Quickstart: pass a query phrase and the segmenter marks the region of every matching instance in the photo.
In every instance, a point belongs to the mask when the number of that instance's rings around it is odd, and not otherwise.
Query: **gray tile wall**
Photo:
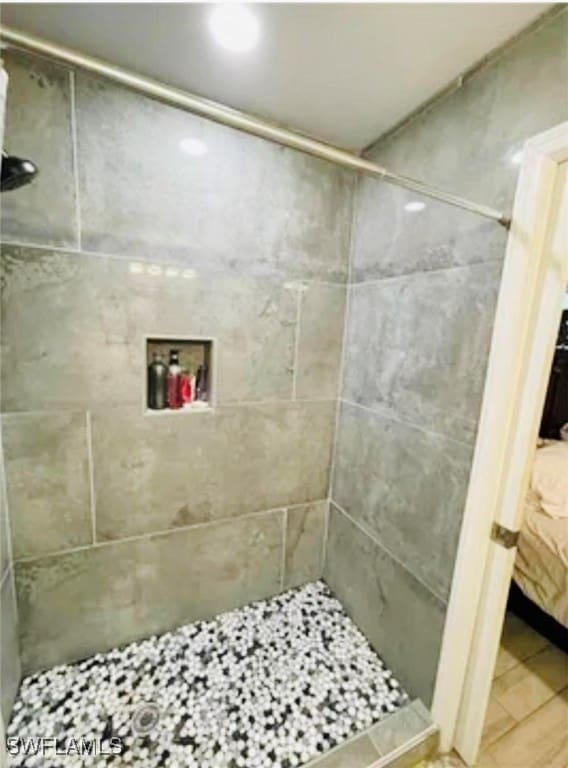
[[[325,578],[357,624],[380,653],[390,668],[394,669],[404,687],[427,704],[430,702],[445,615],[445,605],[401,562],[382,546],[380,541],[331,503],[325,571]]]
[[[6,196],[2,210],[2,403],[8,498],[13,530],[23,667],[27,671],[63,662],[233,607],[321,576],[343,328],[354,177],[337,167],[230,130],[33,56],[7,51],[4,59],[10,78],[6,142],[12,152],[33,158],[41,170],[37,180],[26,189]],[[216,408],[208,413],[145,414],[145,336],[214,337],[216,346]],[[198,158],[183,151],[184,139],[202,140],[208,151]]]
[[[11,710],[19,687],[21,675],[20,643],[18,636],[18,610],[12,569],[2,579],[0,598],[0,676],[2,721],[5,723],[9,722]]]
[[[0,720],[7,724],[19,684],[21,673],[21,664],[19,652],[18,629],[18,616],[16,600],[10,522],[8,518],[8,508],[5,497],[5,488],[4,467],[1,435],[0,438]]]
[[[282,509],[232,521],[187,528],[182,531],[92,547],[19,562],[16,573],[21,622],[22,660],[25,670],[54,665],[65,659],[83,657],[102,649],[126,643],[146,634],[158,633],[180,626],[189,620],[204,619],[249,601],[266,597],[278,592],[281,584]],[[53,620],[58,615],[64,617],[65,631]]]
[[[4,739],[5,725],[8,721],[19,684],[21,673],[18,636],[18,620],[14,576],[11,529],[6,501],[3,444],[0,425],[0,737]],[[7,88],[7,78],[5,70],[0,65],[0,144],[4,146],[3,142]],[[0,747],[0,763],[4,764],[5,751],[3,743]],[[1,350],[0,352],[0,369],[1,367]]]
[[[405,212],[404,205],[418,197],[396,187],[362,179],[356,196],[343,382],[332,495],[336,504],[331,515],[325,577],[375,645],[413,694],[431,702],[445,615],[472,458],[506,238],[505,230],[474,215],[425,199],[426,209],[416,213]],[[564,10],[521,37],[450,96],[441,100],[373,148],[370,156],[388,167],[478,201],[511,211],[518,170],[512,159],[527,138],[567,119],[568,13]]]

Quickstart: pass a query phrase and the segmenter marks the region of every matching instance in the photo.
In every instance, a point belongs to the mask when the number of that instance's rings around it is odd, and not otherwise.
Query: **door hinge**
[[[492,528],[491,535],[491,539],[503,547],[507,549],[513,548],[517,545],[520,531],[513,531],[503,526],[496,522],[494,522]]]

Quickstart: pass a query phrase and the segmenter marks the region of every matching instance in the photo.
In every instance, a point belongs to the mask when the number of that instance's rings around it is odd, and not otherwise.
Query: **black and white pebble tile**
[[[111,766],[146,768],[291,768],[301,766],[377,722],[408,702],[408,697],[323,582],[316,582],[275,597],[117,649],[25,678],[22,683],[7,735],[20,738],[43,736],[56,737],[60,753],[70,752],[73,757],[13,756],[10,765],[28,768],[79,768]],[[99,741],[105,752],[115,751],[120,738],[120,754],[79,754],[68,746],[82,739]]]

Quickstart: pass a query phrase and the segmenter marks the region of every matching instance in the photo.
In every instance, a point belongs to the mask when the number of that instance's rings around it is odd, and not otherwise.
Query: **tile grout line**
[[[13,569],[13,561],[9,561],[4,570],[0,578],[0,592],[3,588],[6,581],[11,581],[11,572]]]
[[[516,659],[516,663],[506,669],[498,675],[494,675],[492,680],[492,684],[501,679],[505,675],[524,664],[532,659],[542,651],[549,647],[553,647],[553,643],[548,642],[537,650],[525,657],[520,659],[513,657]]]
[[[13,562],[20,563],[27,563],[51,557],[56,557],[92,549],[96,549],[128,543],[155,537],[162,537],[192,530],[221,525],[242,520],[247,520],[280,513],[285,509],[293,509],[303,507],[307,504],[325,503],[326,499],[317,499],[312,501],[292,504],[287,507],[276,507],[264,510],[260,510],[237,516],[220,518],[216,520],[152,531],[116,539],[98,541],[93,544],[85,545],[33,555],[19,557]]]
[[[496,738],[492,741],[486,741],[486,737],[484,736],[482,730],[482,736],[479,749],[481,755],[484,751],[488,751],[492,746],[497,744],[501,739],[512,731],[519,723],[506,709],[505,711],[511,720],[511,724]],[[485,719],[487,718],[487,710],[486,712]],[[485,720],[484,722],[484,730],[485,728]]]
[[[123,263],[133,262],[153,266],[158,262],[147,257],[133,256],[128,254],[112,253],[104,251],[95,251],[76,246],[66,245],[54,245],[31,242],[32,241],[5,240],[0,237],[0,245],[7,248],[35,249],[50,252],[56,251],[63,254],[75,256],[80,255],[95,258],[108,259]],[[333,287],[343,289],[347,286],[346,282],[322,280],[301,277],[300,280],[302,284]],[[289,288],[288,284],[292,282],[289,277],[279,275],[277,281],[273,276],[258,274],[245,275],[248,279],[265,280],[282,283],[283,287]],[[171,261],[159,260],[159,265],[165,268],[169,265],[190,268],[185,261],[178,259],[172,259]],[[231,276],[237,276],[242,273],[236,270],[219,270],[208,272],[207,274],[225,273]]]
[[[288,508],[283,508],[282,513],[282,542],[281,565],[280,590],[283,591],[285,582],[286,560],[287,536],[288,514]]]
[[[421,432],[425,434],[444,439],[470,449],[473,450],[474,445],[449,436],[442,433],[427,429],[419,425],[413,423],[393,416],[393,415],[344,398],[340,398],[341,402],[349,406],[363,410],[381,418]]]
[[[469,264],[456,264],[428,269],[420,268],[415,270],[394,275],[387,275],[383,277],[373,278],[366,280],[355,281],[349,284],[353,288],[359,288],[404,280],[416,276],[434,275],[442,273],[453,272],[460,270],[465,270],[489,265],[502,264],[503,258],[494,258],[485,260],[476,261]]]
[[[0,491],[0,504],[3,504],[6,512],[6,519],[8,532],[7,543],[8,565],[14,562],[13,549],[13,534],[11,530],[11,521],[8,504],[7,485],[7,475],[5,467],[5,459],[3,445],[4,433],[4,414],[0,414],[0,474],[1,478]]]
[[[296,324],[296,331],[294,349],[293,369],[292,390],[292,400],[297,401],[297,389],[298,367],[299,356],[300,336],[301,312],[303,292],[303,287],[299,287],[297,290]]]
[[[332,500],[338,448],[338,438],[340,415],[341,397],[343,386],[346,358],[349,316],[351,299],[351,280],[354,255],[353,248],[354,235],[358,219],[358,200],[360,192],[360,183],[357,181],[353,194],[353,207],[351,217],[349,238],[347,278],[345,299],[344,320],[342,339],[341,354],[337,387],[335,420],[333,442],[333,448],[331,461],[328,494],[329,499]],[[327,538],[325,544],[327,551]]]
[[[81,252],[82,246],[82,229],[79,184],[78,151],[76,111],[76,93],[75,70],[70,70],[70,98],[71,120],[72,152],[74,181],[75,203],[76,234],[77,246],[79,252]]]
[[[86,410],[86,430],[87,452],[89,479],[90,508],[92,543],[97,544],[96,525],[96,501],[94,475],[94,466],[92,440],[92,423],[90,410]]]
[[[523,723],[535,713],[559,695],[564,688],[555,691],[547,686],[550,696],[542,701],[538,706],[525,714],[521,719],[509,709],[507,702],[503,700],[510,689],[510,688],[500,694],[493,691],[493,685],[492,683],[491,694],[500,706],[504,709],[507,714],[514,722],[515,726]],[[526,667],[526,662],[528,659],[515,666],[524,666],[525,678],[530,680],[535,678],[540,679],[539,674],[533,670]],[[531,657],[531,658],[545,651],[549,648],[555,648],[554,644],[543,648]],[[513,667],[506,674],[517,667]],[[506,735],[507,731],[501,735]]]
[[[322,544],[322,549],[320,555],[320,578],[323,577],[327,560],[327,553],[329,533],[329,528],[330,508],[331,500],[329,497],[326,501],[326,506],[324,522],[324,528]]]
[[[140,417],[156,419],[174,417],[188,417],[202,415],[210,415],[217,411],[227,410],[232,408],[243,407],[289,405],[307,405],[330,404],[336,402],[336,398],[325,398],[319,399],[309,398],[295,400],[287,399],[271,399],[244,401],[228,401],[218,402],[212,407],[202,410],[188,411],[180,410],[176,411],[167,409],[150,413],[142,412]],[[35,415],[39,416],[49,414],[81,413],[85,410],[78,407],[65,408],[60,406],[34,410],[14,410],[4,411],[1,415],[6,418],[11,419],[27,415]],[[114,410],[135,409],[140,403],[128,402],[130,403],[101,404],[92,404],[89,410],[108,413]]]
[[[428,592],[445,606],[447,606],[447,599],[438,594],[433,588],[424,582],[422,578],[410,570],[411,569],[396,556],[365,526],[350,515],[337,501],[333,500],[333,505],[362,533],[370,539],[415,580],[423,586]]]
[[[0,503],[4,504],[6,525],[7,541],[8,566],[2,577],[2,587],[4,584],[4,579],[9,578],[12,587],[14,599],[14,611],[17,625],[19,621],[19,608],[16,590],[15,569],[15,561],[13,547],[13,539],[14,537],[8,501],[7,486],[7,475],[5,465],[5,458],[3,446],[3,437],[4,421],[3,414],[0,418],[0,465]]]
[[[496,740],[487,744],[481,746],[481,752],[485,751],[491,754],[491,750],[499,744],[503,740],[510,737],[513,731],[523,725],[537,713],[548,705],[557,698],[560,698],[565,691],[568,692],[568,686],[561,689],[550,698],[541,704],[534,710],[528,714],[523,719],[518,720],[506,710],[507,713],[513,721],[513,725],[499,736]]]

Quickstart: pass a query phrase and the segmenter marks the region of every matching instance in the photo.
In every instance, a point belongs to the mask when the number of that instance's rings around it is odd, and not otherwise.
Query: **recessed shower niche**
[[[213,380],[214,369],[213,340],[200,338],[158,337],[148,337],[145,342],[146,354],[146,405],[147,413],[180,412],[197,412],[211,408],[213,401]]]

